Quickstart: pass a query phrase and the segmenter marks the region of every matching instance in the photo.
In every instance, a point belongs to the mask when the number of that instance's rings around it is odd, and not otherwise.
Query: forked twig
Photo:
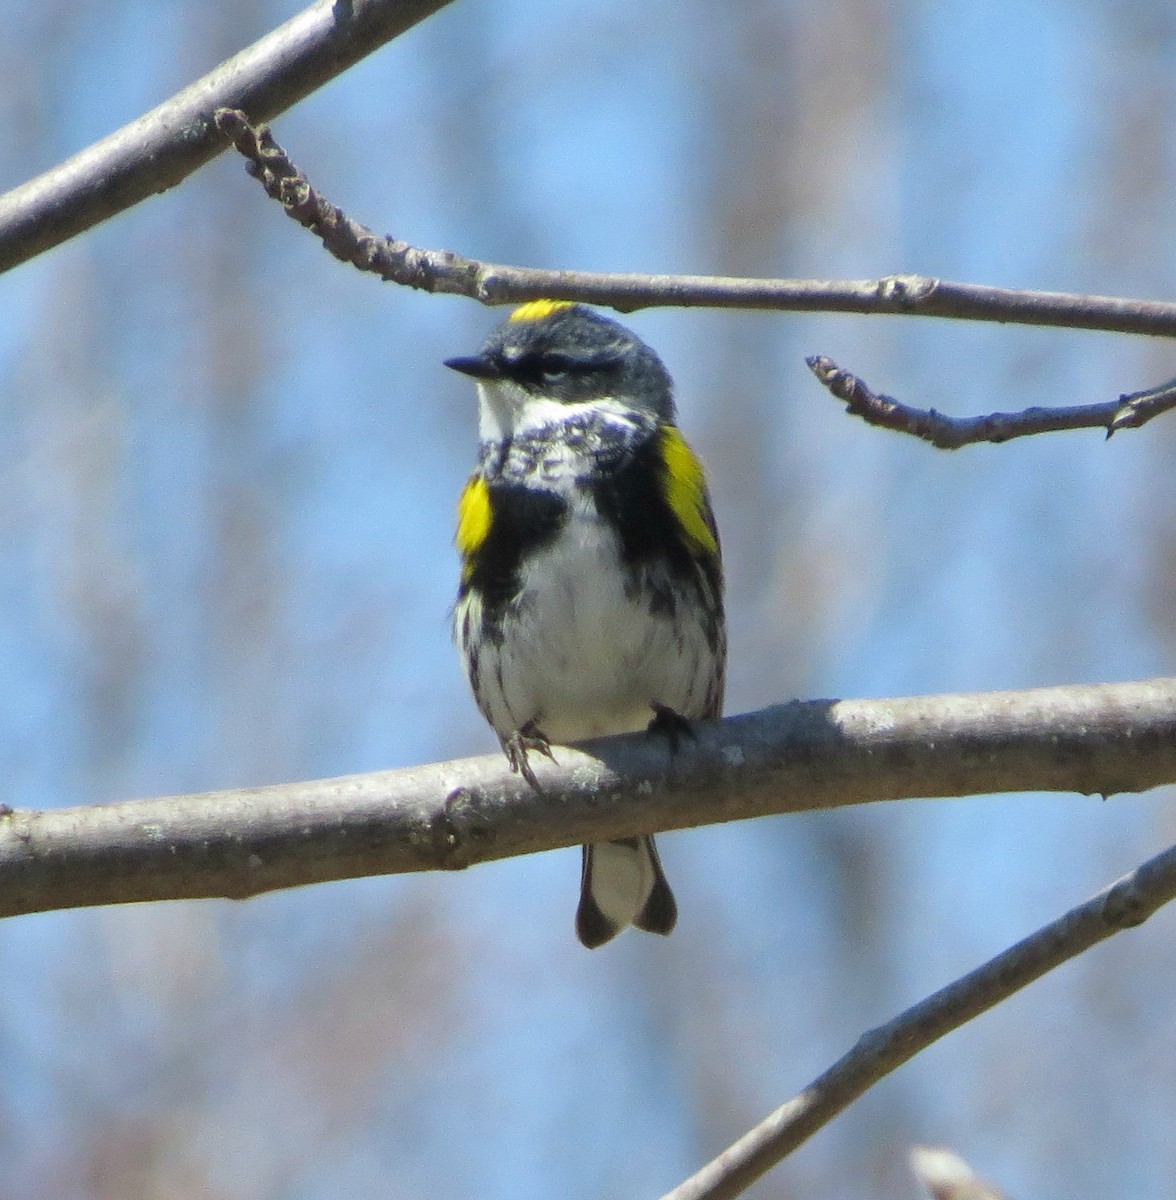
[[[623,312],[654,306],[702,307],[911,315],[1090,329],[1176,337],[1176,303],[996,288],[902,273],[874,280],[798,280],[547,270],[483,262],[451,252],[416,248],[403,241],[376,234],[324,199],[274,140],[267,127],[251,123],[241,110],[222,108],[215,113],[218,127],[251,163],[250,170],[297,221],[314,231],[334,255],[386,280],[429,291],[463,295],[490,305],[517,303],[542,297],[604,305]]]
[[[955,418],[931,409],[920,409],[873,390],[859,377],[843,369],[827,356],[810,356],[805,361],[813,373],[832,395],[846,404],[847,411],[870,424],[920,438],[941,449],[952,450],[980,442],[998,443],[1045,432],[1099,428],[1105,429],[1107,438],[1121,429],[1136,428],[1176,406],[1176,379],[1150,389],[1119,396],[1116,400],[1087,405],[1052,408],[1032,407],[1016,413],[994,413],[980,416]]]

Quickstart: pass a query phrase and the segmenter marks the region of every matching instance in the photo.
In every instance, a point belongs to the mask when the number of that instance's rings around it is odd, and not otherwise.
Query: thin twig
[[[661,1200],[731,1200],[875,1084],[931,1044],[1014,994],[1051,970],[1119,931],[1137,926],[1176,897],[1176,845],[1142,864],[1135,871],[991,960],[862,1037],[846,1055],[692,1177],[665,1195]]]
[[[509,773],[502,755],[329,780],[46,811],[18,809],[0,818],[0,915],[131,901],[225,896],[240,898],[279,888],[374,874],[452,869],[529,852],[758,816],[894,799],[1016,791],[1135,792],[1176,781],[1176,684],[1176,678],[1134,683],[896,699],[797,702],[699,726],[672,754],[663,740],[638,734],[555,748],[556,761],[534,763],[542,792]]]
[[[244,113],[220,111],[216,118],[271,195],[281,201],[293,217],[315,232],[335,256],[388,281],[428,291],[462,295],[489,305],[512,304],[543,297],[593,303],[626,312],[653,306],[701,307],[912,315],[1123,332],[1176,337],[1176,303],[996,288],[904,274],[863,281],[768,279],[547,270],[483,262],[453,252],[420,249],[393,238],[381,236],[352,219],[322,197],[265,128],[251,126]]]
[[[998,443],[1045,432],[1098,428],[1105,429],[1107,438],[1121,429],[1136,428],[1176,406],[1176,379],[1143,391],[1121,395],[1115,400],[1096,404],[1053,408],[1034,407],[1015,413],[994,413],[981,416],[954,418],[932,409],[919,409],[872,390],[861,378],[843,369],[827,356],[811,356],[805,361],[819,381],[856,416],[870,424],[921,438],[944,451],[982,442]]]
[[[991,1183],[979,1177],[967,1162],[952,1150],[942,1147],[914,1146],[910,1152],[909,1161],[913,1173],[933,1200],[1006,1200],[1005,1193]]]
[[[407,243],[382,236],[354,220],[320,194],[276,142],[268,125],[255,125],[239,110],[221,107],[215,114],[216,125],[246,159],[248,173],[260,181],[268,195],[283,205],[287,215],[317,235],[331,254],[363,271],[373,272],[386,281],[393,281],[424,290],[464,292],[479,265],[452,253],[419,251]]]
[[[227,105],[243,109],[258,119],[270,119],[449,2],[443,0],[318,0],[309,7],[154,109],[34,179],[0,196],[0,273],[19,264],[157,193],[172,187],[227,147],[212,122],[215,109]]]

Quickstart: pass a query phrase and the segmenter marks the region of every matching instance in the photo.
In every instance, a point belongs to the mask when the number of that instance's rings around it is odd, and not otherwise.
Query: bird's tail
[[[649,932],[667,935],[673,930],[677,917],[676,901],[663,873],[653,837],[642,836],[584,846],[580,900],[576,918],[577,935],[586,948],[595,948],[605,943],[630,924]]]

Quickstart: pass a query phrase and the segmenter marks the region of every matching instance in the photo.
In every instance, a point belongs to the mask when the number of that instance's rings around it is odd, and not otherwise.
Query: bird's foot
[[[542,790],[528,759],[529,752],[536,752],[555,762],[549,740],[538,728],[535,720],[531,720],[507,737],[502,739],[502,747],[510,765],[512,772],[521,774],[528,784],[537,791]]]
[[[672,753],[676,753],[684,736],[696,741],[697,737],[692,722],[668,706],[655,702],[650,705],[655,715],[647,726],[647,732],[665,737],[669,744]]]

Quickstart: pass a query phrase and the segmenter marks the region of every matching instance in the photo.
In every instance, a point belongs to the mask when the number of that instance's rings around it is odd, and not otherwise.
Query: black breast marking
[[[556,537],[566,518],[567,502],[553,492],[531,488],[519,483],[491,481],[489,485],[491,516],[490,531],[472,557],[468,574],[463,582],[460,595],[476,588],[482,596],[484,618],[492,628],[505,606],[516,596],[519,586],[521,564],[525,556],[549,543]]]

